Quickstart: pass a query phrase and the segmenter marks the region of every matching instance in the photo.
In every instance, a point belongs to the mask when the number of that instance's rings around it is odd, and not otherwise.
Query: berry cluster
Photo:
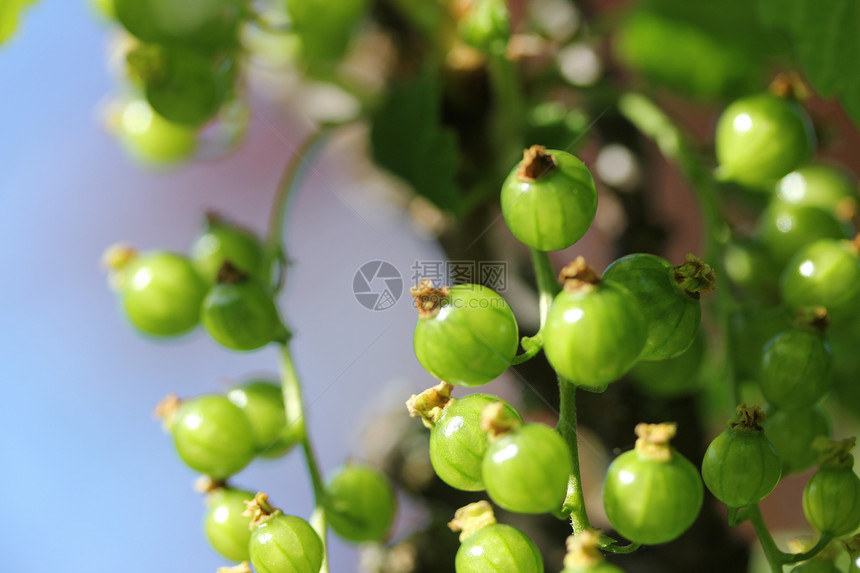
[[[304,424],[300,388],[291,365],[283,371],[283,384],[265,379],[251,379],[221,394],[207,394],[181,400],[173,393],[162,401],[156,410],[173,439],[178,456],[188,467],[204,476],[199,485],[206,493],[208,506],[203,527],[212,546],[225,558],[242,564],[222,569],[234,573],[249,572],[249,561],[258,573],[319,573],[325,561],[325,529],[327,524],[343,539],[356,543],[383,541],[390,531],[397,507],[394,489],[385,475],[368,465],[348,464],[333,474],[325,485],[321,483]],[[287,334],[274,303],[278,285],[269,285],[269,275],[277,266],[255,235],[209,214],[205,230],[193,244],[190,257],[168,252],[139,253],[122,245],[110,248],[105,257],[126,315],[133,325],[150,336],[169,337],[185,334],[200,322],[215,341],[231,350],[250,351],[272,343],[281,345],[287,362]],[[284,514],[270,505],[266,495],[235,488],[227,482],[256,458],[280,458],[297,446],[301,445],[312,468],[319,515],[313,526],[300,517]]]
[[[430,458],[437,475],[452,487],[468,491],[485,491],[495,504],[510,512],[570,515],[577,535],[592,535],[582,500],[575,449],[564,439],[577,434],[562,418],[556,431],[544,424],[524,422],[514,407],[486,393],[451,398],[453,385],[469,387],[484,384],[502,374],[510,365],[532,358],[542,348],[562,386],[600,392],[639,362],[654,363],[685,356],[698,337],[701,319],[700,296],[714,287],[714,270],[693,255],[677,267],[654,255],[633,254],[612,262],[601,278],[580,257],[560,271],[560,291],[550,276],[540,287],[555,295],[543,314],[539,334],[522,339],[524,353],[516,356],[518,329],[512,310],[502,297],[485,286],[467,284],[435,289],[428,280],[411,289],[420,315],[413,338],[418,362],[443,382],[409,399],[406,406],[430,428]],[[665,543],[680,536],[694,521],[704,500],[701,477],[693,464],[667,444],[676,431],[673,424],[639,425],[637,447],[616,459],[607,471],[603,502],[612,527],[635,544]],[[533,249],[535,257],[545,257],[545,251],[570,247],[584,235],[596,213],[597,193],[589,171],[580,160],[565,152],[532,146],[504,183],[501,196],[504,219],[515,236]],[[462,508],[452,525],[463,532],[456,562],[457,573],[475,573],[488,570],[540,571],[543,562],[533,543],[519,530],[496,524],[491,511],[474,505]],[[594,559],[572,570],[594,572],[610,566]],[[594,537],[602,548],[612,548],[615,541]],[[502,547],[520,547],[503,553]]]
[[[573,400],[572,387],[599,393],[627,373],[658,396],[690,391],[705,347],[701,329],[701,293],[713,290],[716,273],[693,254],[677,267],[652,254],[632,254],[612,262],[601,277],[579,257],[560,271],[561,291],[546,277],[537,276],[540,293],[554,296],[542,310],[540,332],[522,340],[523,354],[517,355],[518,326],[510,306],[490,288],[468,284],[436,288],[427,280],[412,289],[419,317],[414,336],[415,353],[423,367],[443,382],[408,400],[409,413],[430,428],[430,459],[438,476],[454,488],[486,492],[492,502],[509,512],[569,515],[575,535],[591,534],[582,496],[575,442],[576,430],[562,413],[556,431],[542,424],[525,422],[511,405],[484,393],[451,398],[453,386],[480,386],[542,350],[559,378],[561,401]],[[821,533],[820,546],[860,527],[860,481],[852,470],[851,441],[828,446],[829,424],[818,404],[831,388],[834,356],[824,334],[831,316],[838,325],[860,314],[857,241],[815,236],[816,226],[776,243],[761,243],[772,263],[784,267],[780,292],[786,308],[797,313],[793,325],[788,310],[780,310],[773,324],[757,329],[742,327],[741,334],[761,338],[761,343],[734,345],[752,357],[752,374],[772,416],[768,423],[761,408],[738,406],[738,417],[709,446],[700,470],[668,444],[677,431],[674,423],[638,425],[636,448],[617,457],[607,471],[603,491],[604,510],[613,529],[636,545],[665,543],[677,538],[693,524],[703,503],[703,484],[731,510],[731,524],[747,519],[763,526],[756,504],[773,491],[783,473],[805,469],[816,460],[814,445],[822,451],[819,470],[804,492],[804,510],[812,526]],[[536,269],[550,269],[544,251],[570,247],[584,235],[596,212],[597,194],[587,167],[569,153],[532,146],[505,181],[501,196],[503,217],[516,238],[531,247]],[[724,150],[765,144],[777,136],[780,146],[795,139],[811,143],[800,106],[770,95],[740,101],[727,110],[718,127],[717,146],[721,175],[735,178],[753,169],[758,175],[738,179],[746,185],[777,179],[780,191],[788,185],[786,173],[806,157],[808,149],[787,158],[784,148],[732,154]],[[463,532],[456,564],[457,573],[481,572],[493,567],[527,572],[541,567],[540,557],[521,531],[496,524],[490,509],[464,506],[451,526]],[[849,231],[835,218],[856,195],[839,195],[830,209],[788,201],[782,193],[775,193],[758,226],[761,231],[781,209],[802,209],[834,220],[841,236]],[[776,563],[797,563],[818,553],[784,554],[774,549],[768,557]],[[612,552],[622,552],[614,540],[596,535],[596,547]],[[779,214],[772,225],[787,234],[797,230]],[[502,555],[498,547],[515,545],[522,548]]]
[[[766,414],[757,408],[739,407],[739,418],[711,443],[702,466],[706,485],[718,499],[755,523],[756,504],[773,490],[782,475],[803,471],[818,461],[819,471],[808,481],[803,498],[804,512],[811,526],[821,534],[819,545],[854,532],[860,524],[857,496],[860,481],[852,470],[851,441],[828,442],[832,425],[821,402],[832,391],[852,410],[858,371],[856,362],[857,324],[860,313],[860,237],[857,233],[858,199],[856,178],[837,165],[808,161],[816,145],[810,120],[800,102],[789,97],[798,90],[785,89],[785,82],[776,81],[776,93],[739,99],[725,110],[717,127],[716,146],[720,177],[738,183],[766,200],[749,236],[736,228],[722,250],[723,268],[733,287],[733,310],[728,331],[736,400],[745,391],[766,401]],[[825,554],[796,570],[834,570]],[[768,560],[790,564],[802,560],[795,555],[776,554]],[[822,495],[822,485],[826,483],[829,495]],[[757,526],[761,537],[767,531]]]
[[[240,39],[241,23],[250,15],[246,0],[214,0],[187,5],[164,1],[98,0],[95,6],[111,21],[119,24],[123,31],[123,104],[115,125],[118,135],[132,154],[148,162],[167,163],[184,160],[195,153],[198,143],[198,132],[220,114],[225,115],[236,105],[242,54]]]
[[[133,325],[146,334],[165,337],[181,335],[201,324],[214,340],[229,349],[243,351],[256,350],[275,340],[284,339],[287,335],[279,317],[267,279],[270,268],[265,264],[262,243],[250,232],[225,222],[211,214],[207,218],[207,227],[192,246],[190,257],[175,253],[159,251],[140,253],[125,245],[112,246],[105,255],[105,262],[112,272],[111,281],[120,296],[124,311]]]

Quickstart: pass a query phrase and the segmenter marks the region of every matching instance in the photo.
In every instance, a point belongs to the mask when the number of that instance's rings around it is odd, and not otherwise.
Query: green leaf
[[[28,2],[21,0],[0,0],[0,44],[6,41],[15,31],[18,25],[19,13]]]
[[[617,58],[628,67],[636,71],[648,81],[698,99],[707,100],[729,99],[754,90],[760,85],[764,74],[761,63],[749,58],[745,52],[733,45],[712,36],[698,26],[645,9],[636,9],[620,22],[613,47]]]
[[[455,181],[459,165],[457,138],[453,131],[441,125],[441,91],[433,71],[428,69],[415,79],[395,84],[392,88],[385,103],[372,116],[371,140],[373,157],[377,164],[404,179],[421,195],[443,210],[459,214],[462,196]]]
[[[685,0],[644,0],[643,5],[665,16],[686,22],[702,30],[714,38],[746,53],[749,58],[763,60],[787,53],[789,47],[779,33],[762,28],[757,8],[754,1],[746,0],[695,1]],[[702,66],[707,66],[707,62],[702,62]],[[781,5],[784,0],[777,0]]]
[[[758,6],[762,21],[786,34],[790,39],[796,60],[817,92],[826,97],[835,96],[839,99],[856,124],[860,125],[860,77],[857,73],[857,68],[860,63],[860,3],[856,0],[758,0]]]
[[[717,2],[681,0],[643,0],[620,22],[614,44],[616,56],[629,67],[635,70],[647,80],[688,96],[705,100],[730,99],[761,89],[772,59],[788,53],[788,45],[778,31],[762,29],[755,5],[748,0],[721,0]]]

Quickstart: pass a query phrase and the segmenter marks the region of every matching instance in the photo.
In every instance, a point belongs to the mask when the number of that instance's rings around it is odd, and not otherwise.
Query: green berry
[[[197,144],[197,129],[173,123],[156,113],[145,100],[131,100],[124,108],[119,117],[117,128],[120,139],[130,154],[144,163],[159,164],[177,163],[186,160],[194,154]]]
[[[253,380],[230,390],[227,395],[231,402],[243,410],[251,424],[255,437],[256,446],[260,455],[267,458],[275,458],[284,454],[297,444],[300,438],[297,428],[287,426],[282,388],[279,384],[264,380]]]
[[[484,384],[498,377],[510,366],[518,347],[518,327],[512,310],[505,300],[492,290],[484,286],[471,284],[458,285],[450,288],[435,289],[427,282],[412,289],[419,311],[419,319],[414,332],[414,350],[419,362],[430,373],[439,379],[459,386],[474,386]]]
[[[256,445],[251,424],[243,411],[231,402],[225,395],[204,395],[182,401],[173,415],[167,414],[177,452],[182,460],[191,468],[209,476],[216,481],[225,479],[240,471],[252,461],[256,452]]]
[[[860,201],[857,190],[857,182],[853,175],[838,166],[823,164],[809,164],[790,173],[780,180],[776,188],[776,197],[781,201],[788,203],[816,207],[830,212],[843,221],[850,221],[858,212]]]
[[[377,470],[368,466],[349,464],[337,471],[327,485],[325,502],[326,516],[333,530],[342,538],[357,543],[376,541],[384,541],[390,530],[396,513],[397,503],[394,490],[387,477]]]
[[[773,258],[776,265],[781,269],[803,248],[821,239],[844,239],[847,234],[846,227],[832,214],[820,208],[773,202],[761,215],[757,224],[756,232],[758,238]]]
[[[246,561],[250,559],[248,548],[251,534],[250,527],[251,518],[240,515],[246,510],[245,502],[254,499],[254,494],[246,491],[229,488],[218,488],[208,494],[206,499],[207,509],[204,521],[204,527],[206,535],[212,546],[222,555],[226,558],[233,561]]]
[[[751,187],[770,185],[803,163],[811,154],[815,145],[815,138],[810,119],[803,108],[797,103],[768,94],[759,94],[735,100],[722,114],[716,127],[715,144],[720,176]]]
[[[204,49],[228,45],[234,41],[242,3],[237,0],[210,0],[199,2],[178,4],[172,0],[114,0],[116,16],[122,25],[132,34],[142,41],[170,45],[182,44]]]
[[[740,416],[739,420],[730,423],[726,429],[711,442],[705,454],[702,464],[702,474],[705,484],[714,496],[729,507],[738,508],[757,503],[771,493],[781,478],[781,464],[777,451],[765,435],[759,423],[765,418],[758,407],[748,408],[741,406],[739,410]]]
[[[638,360],[663,360],[678,356],[689,348],[698,332],[701,319],[701,310],[699,302],[700,292],[711,290],[714,280],[713,271],[701,261],[691,256],[685,264],[676,267],[660,257],[647,254],[632,254],[614,261],[604,272],[603,281],[614,282],[624,287],[635,296],[648,326],[647,339]]]
[[[285,515],[277,511],[252,530],[249,545],[250,559],[256,573],[319,573],[323,560],[323,545],[319,536],[306,520],[296,516]]]
[[[124,310],[133,325],[145,333],[160,336],[173,336],[185,333],[197,325],[200,315],[200,306],[205,294],[205,285],[196,272],[188,259],[180,255],[166,252],[144,253],[132,259],[121,270],[122,276],[120,291]]]
[[[589,170],[582,161],[567,152],[555,150],[546,150],[540,146],[533,146],[524,152],[524,159],[511,171],[503,185],[501,195],[502,213],[507,225],[518,240],[535,249],[549,251],[564,249],[572,245],[582,237],[589,228],[596,212],[597,194],[594,182]]]
[[[611,281],[600,281],[581,257],[562,271],[566,286],[553,300],[544,330],[544,351],[549,362],[561,376],[575,384],[599,390],[628,372],[640,355],[647,339],[647,323],[637,298],[624,287]]]
[[[804,514],[811,525],[819,532],[837,537],[854,532],[860,525],[860,479],[853,470],[854,458],[849,452],[854,444],[854,438],[840,442],[831,442],[828,446],[826,441],[818,441],[815,445],[823,449],[819,464],[819,470],[809,481],[804,490],[802,499]]]
[[[512,430],[497,439],[491,439],[482,463],[482,476],[487,492],[494,503],[507,510],[522,513],[545,513],[559,510],[566,494],[568,482],[572,469],[569,449],[560,434],[548,426],[536,423],[528,423]]]
[[[824,239],[813,243],[800,250],[788,263],[781,277],[780,287],[783,298],[787,305],[796,308],[807,306],[824,306],[834,321],[843,321],[860,312],[860,243],[841,240]]]
[[[235,81],[236,71],[231,61],[220,57],[214,59],[191,49],[171,47],[158,50],[153,58],[149,58],[142,71],[132,70],[143,79],[145,96],[154,111],[170,122],[191,127],[198,127],[213,118],[225,102]],[[136,62],[134,50],[128,57],[131,66]]]
[[[226,262],[219,275],[219,283],[210,290],[202,304],[201,320],[208,333],[215,341],[228,348],[241,351],[248,351],[260,348],[271,342],[282,333],[282,328],[275,304],[271,296],[260,283],[237,270]]]
[[[703,487],[699,472],[692,463],[668,445],[668,441],[675,432],[674,424],[640,424],[637,428],[638,439],[636,448],[620,455],[609,465],[604,486],[603,503],[609,522],[616,531],[631,541],[649,545],[664,543],[674,540],[687,530],[695,520],[703,504]]]
[[[826,413],[820,406],[810,408],[803,408],[789,411],[774,408],[768,412],[766,420],[761,424],[767,437],[773,444],[779,456],[784,475],[790,473],[802,471],[812,466],[816,460],[816,453],[812,446],[813,441],[820,436],[829,438],[831,434],[830,422]]]
[[[700,379],[699,375],[705,350],[705,339],[703,334],[700,330],[689,348],[677,357],[655,361],[638,361],[629,372],[629,376],[638,387],[643,391],[654,396],[669,398],[698,391]]]
[[[832,351],[820,331],[809,327],[800,327],[787,330],[777,335],[765,345],[761,359],[758,379],[762,393],[769,402],[779,408],[787,410],[807,409],[819,401],[830,390],[832,383]]]
[[[495,523],[480,529],[462,541],[455,558],[455,573],[492,573],[496,572],[517,573],[543,573],[544,569],[542,556],[533,541],[516,528],[502,524]]]
[[[236,268],[259,280],[264,282],[263,248],[259,239],[252,233],[242,228],[224,221],[214,214],[208,214],[205,231],[197,239],[191,247],[191,258],[198,271],[210,284],[216,284],[218,272],[225,262],[229,261]]]

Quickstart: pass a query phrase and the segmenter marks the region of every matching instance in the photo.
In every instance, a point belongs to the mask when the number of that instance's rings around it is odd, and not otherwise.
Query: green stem
[[[546,252],[531,248],[531,255],[533,267],[535,273],[537,286],[539,294],[540,328],[539,333],[543,331],[552,301],[561,289],[549,258]]]
[[[755,530],[764,553],[772,573],[782,573],[785,554],[782,553],[778,548],[762,517],[758,504],[753,504],[744,509],[743,515],[750,520]]]
[[[817,555],[832,541],[833,537],[827,534],[820,535],[816,545],[802,553],[785,553],[777,547],[762,517],[758,504],[742,508],[728,508],[728,523],[730,527],[735,527],[748,519],[753,525],[772,570],[781,572],[784,564],[792,564],[811,559]]]
[[[525,104],[519,81],[516,65],[505,56],[504,49],[499,49],[487,55],[487,68],[493,95],[493,134],[496,146],[495,155],[500,175],[505,175],[522,151],[524,143],[525,119]]]
[[[616,545],[616,541],[606,536],[602,536],[600,547],[604,551],[615,554],[629,554],[638,550],[641,546],[641,544],[632,542],[626,545]]]
[[[560,410],[557,430],[566,442],[571,455],[572,469],[565,498],[562,507],[562,514],[569,516],[573,532],[577,534],[591,528],[586,510],[581,480],[577,436],[576,407],[576,386],[559,375]],[[540,330],[534,338],[542,339],[542,335],[547,319],[552,301],[561,290],[547,253],[536,249],[531,249],[531,254],[539,296],[540,320]]]
[[[327,542],[327,527],[324,506],[325,487],[307,430],[301,387],[289,347],[289,336],[276,343],[280,346],[279,362],[287,428],[299,438],[308,469],[314,494],[315,508],[311,517],[311,524],[321,539],[323,546],[323,564],[319,573],[328,573]],[[321,145],[329,131],[321,130],[309,135],[302,144],[294,153],[281,180],[271,213],[266,244],[266,248],[269,282],[272,286],[273,296],[279,292],[282,287],[286,260],[283,238],[287,207],[293,191],[298,185],[303,166],[309,164],[315,152],[323,147]]]
[[[562,507],[562,512],[570,517],[571,526],[574,534],[578,534],[591,528],[586,510],[581,480],[577,438],[575,392],[576,386],[559,375],[560,406],[559,419],[557,430],[563,437],[571,453],[572,467],[572,472],[569,478],[567,492]]]
[[[704,259],[712,264],[718,259],[722,240],[728,237],[728,228],[722,217],[712,175],[703,165],[680,130],[663,111],[643,95],[634,93],[627,93],[620,97],[618,103],[621,114],[645,135],[654,140],[663,155],[675,164],[690,184],[698,200],[703,216],[703,233],[706,246]]]
[[[317,461],[308,435],[301,390],[301,385],[296,372],[288,344],[281,344],[280,364],[282,388],[287,420],[286,425],[299,436],[311,481],[314,494],[315,506],[311,519],[311,524],[317,532],[323,544],[323,563],[320,573],[328,573],[327,548],[327,527],[324,506],[325,489]]]
[[[740,512],[738,508],[727,507],[728,511],[727,520],[729,527],[735,527],[739,525],[743,521],[740,517]]]
[[[539,297],[539,307],[540,325],[538,333],[531,337],[523,337],[522,342],[524,352],[513,359],[512,364],[516,365],[527,361],[539,353],[543,346],[543,332],[550,306],[560,288],[547,253],[531,248],[531,255]]]
[[[291,198],[300,181],[300,177],[304,172],[303,167],[309,165],[316,153],[323,148],[322,144],[330,132],[327,130],[319,130],[309,135],[295,151],[280,181],[271,212],[265,248],[268,273],[268,284],[272,285],[273,295],[278,293],[284,285],[283,277],[286,265],[286,252],[283,246],[283,235],[287,209]]]

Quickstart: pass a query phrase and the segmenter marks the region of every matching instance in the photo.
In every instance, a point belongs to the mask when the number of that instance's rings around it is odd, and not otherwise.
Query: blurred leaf
[[[417,78],[396,84],[392,87],[387,100],[372,117],[371,140],[373,156],[376,163],[404,179],[421,195],[443,210],[459,213],[461,205],[461,195],[455,182],[459,155],[456,137],[452,130],[443,127],[440,123],[441,93],[433,72],[428,69]]]
[[[620,24],[614,43],[614,51],[619,61],[640,74],[649,82],[667,87],[682,94],[699,99],[710,100],[733,97],[753,90],[760,85],[763,74],[761,63],[751,59],[740,49],[710,35],[700,28],[689,23],[664,16],[646,9],[633,10]]]
[[[25,5],[30,3],[23,0],[0,0],[0,44],[6,41],[15,31],[18,25],[19,13]]]
[[[287,0],[286,7],[295,32],[300,39],[302,47],[302,57],[312,73],[326,73],[342,59],[348,48],[354,32],[368,8],[368,0]]]
[[[759,12],[754,1],[746,0],[722,0],[715,2],[680,0],[645,0],[642,5],[655,12],[687,23],[700,29],[717,40],[744,51],[748,58],[760,61],[787,54],[789,50],[787,42],[779,33],[762,29]],[[707,66],[707,62],[702,62],[702,66]],[[783,0],[776,0],[779,4]]]
[[[757,0],[762,22],[787,34],[791,41],[792,48],[797,61],[814,87],[822,96],[837,96],[856,124],[860,125],[860,77],[857,73],[857,67],[860,62],[860,3],[856,0],[829,0],[825,2],[818,0]]]
[[[615,48],[620,60],[639,72],[649,80],[689,96],[707,100],[732,98],[761,88],[771,59],[786,55],[789,50],[783,35],[776,31],[763,30],[755,4],[747,0],[721,0],[717,2],[692,2],[688,0],[644,0],[637,5],[626,19],[621,22]]]

